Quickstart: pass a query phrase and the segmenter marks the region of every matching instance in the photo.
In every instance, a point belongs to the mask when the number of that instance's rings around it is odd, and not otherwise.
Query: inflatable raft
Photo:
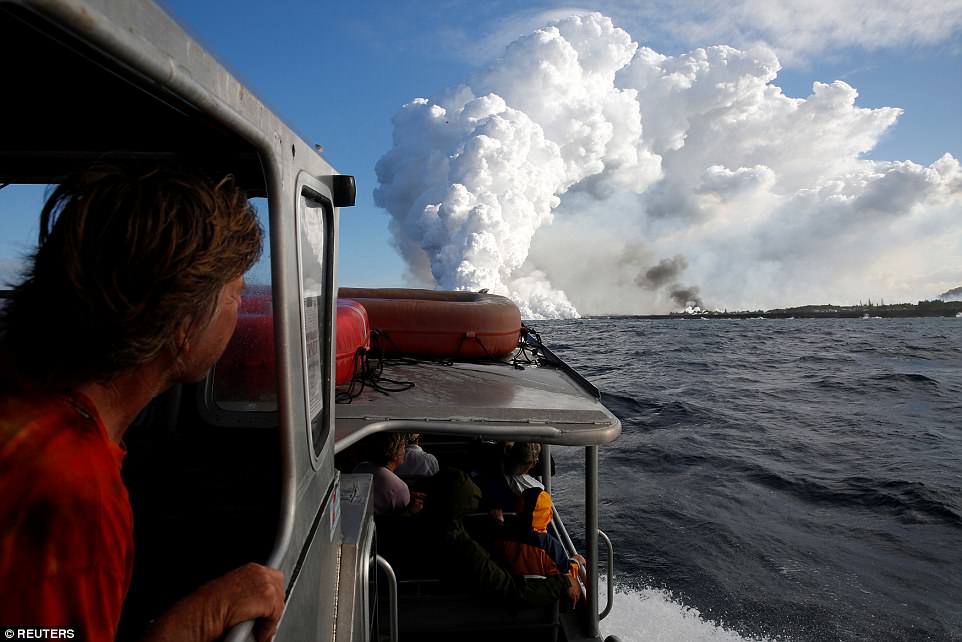
[[[520,312],[515,304],[505,297],[484,293],[420,290],[416,289],[371,289],[341,288],[337,302],[335,357],[335,384],[349,384],[363,364],[363,356],[372,351],[388,357],[406,356],[433,359],[468,360],[496,358],[509,354],[517,347],[521,326]],[[276,385],[273,316],[270,290],[262,289],[246,293],[243,298],[235,332],[218,365],[218,375],[215,379],[218,397],[234,401],[265,401],[275,398]]]
[[[510,353],[517,348],[521,327],[520,311],[514,303],[505,297],[484,292],[442,291],[390,288],[378,289],[340,288],[339,295],[356,301],[364,306],[375,332],[372,342],[372,349],[384,352],[385,356],[407,356],[438,359],[467,360],[501,357]]]

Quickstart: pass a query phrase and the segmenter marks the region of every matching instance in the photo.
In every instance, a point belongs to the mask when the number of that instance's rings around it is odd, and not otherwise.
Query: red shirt
[[[113,640],[131,576],[133,555],[132,512],[120,472],[124,451],[110,440],[93,404],[81,394],[66,396],[34,397],[0,397],[0,626],[75,628],[76,638],[91,642]]]

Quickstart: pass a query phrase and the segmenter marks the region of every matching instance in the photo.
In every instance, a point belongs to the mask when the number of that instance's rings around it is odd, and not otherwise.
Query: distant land
[[[916,303],[880,304],[869,303],[850,306],[822,305],[808,305],[797,307],[750,311],[728,311],[689,309],[683,312],[676,312],[660,315],[595,315],[596,317],[611,318],[676,319],[695,319],[699,318],[720,319],[744,319],[759,318],[776,319],[799,318],[865,318],[930,317],[954,317],[962,313],[962,301],[929,300]]]

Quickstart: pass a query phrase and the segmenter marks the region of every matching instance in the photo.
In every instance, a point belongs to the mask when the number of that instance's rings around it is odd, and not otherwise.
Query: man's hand
[[[579,582],[574,577],[569,574],[566,574],[569,584],[568,591],[568,596],[571,602],[571,607],[575,608],[581,596],[581,591]]]
[[[257,564],[250,563],[204,585],[175,604],[158,619],[148,632],[144,642],[209,642],[217,639],[230,627],[248,620],[258,620],[253,632],[257,642],[268,642],[276,632],[277,624],[284,610],[284,578],[280,571]]]
[[[488,515],[492,520],[499,522],[504,525],[504,517],[503,510],[499,508],[489,510]]]
[[[424,507],[424,502],[426,498],[426,494],[422,492],[414,491],[410,493],[411,495],[411,500],[407,508],[407,512],[412,515],[420,512]]]

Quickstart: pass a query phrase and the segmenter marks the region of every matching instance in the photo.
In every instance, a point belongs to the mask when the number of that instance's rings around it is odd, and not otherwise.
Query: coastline
[[[888,306],[804,306],[800,307],[768,310],[723,312],[715,311],[693,312],[675,312],[667,314],[635,315],[614,314],[587,315],[583,318],[626,319],[648,319],[655,320],[678,319],[812,319],[867,318],[871,319],[886,318],[896,318],[955,317],[962,312],[962,301],[943,302],[939,301],[925,301],[918,304],[900,304]]]

